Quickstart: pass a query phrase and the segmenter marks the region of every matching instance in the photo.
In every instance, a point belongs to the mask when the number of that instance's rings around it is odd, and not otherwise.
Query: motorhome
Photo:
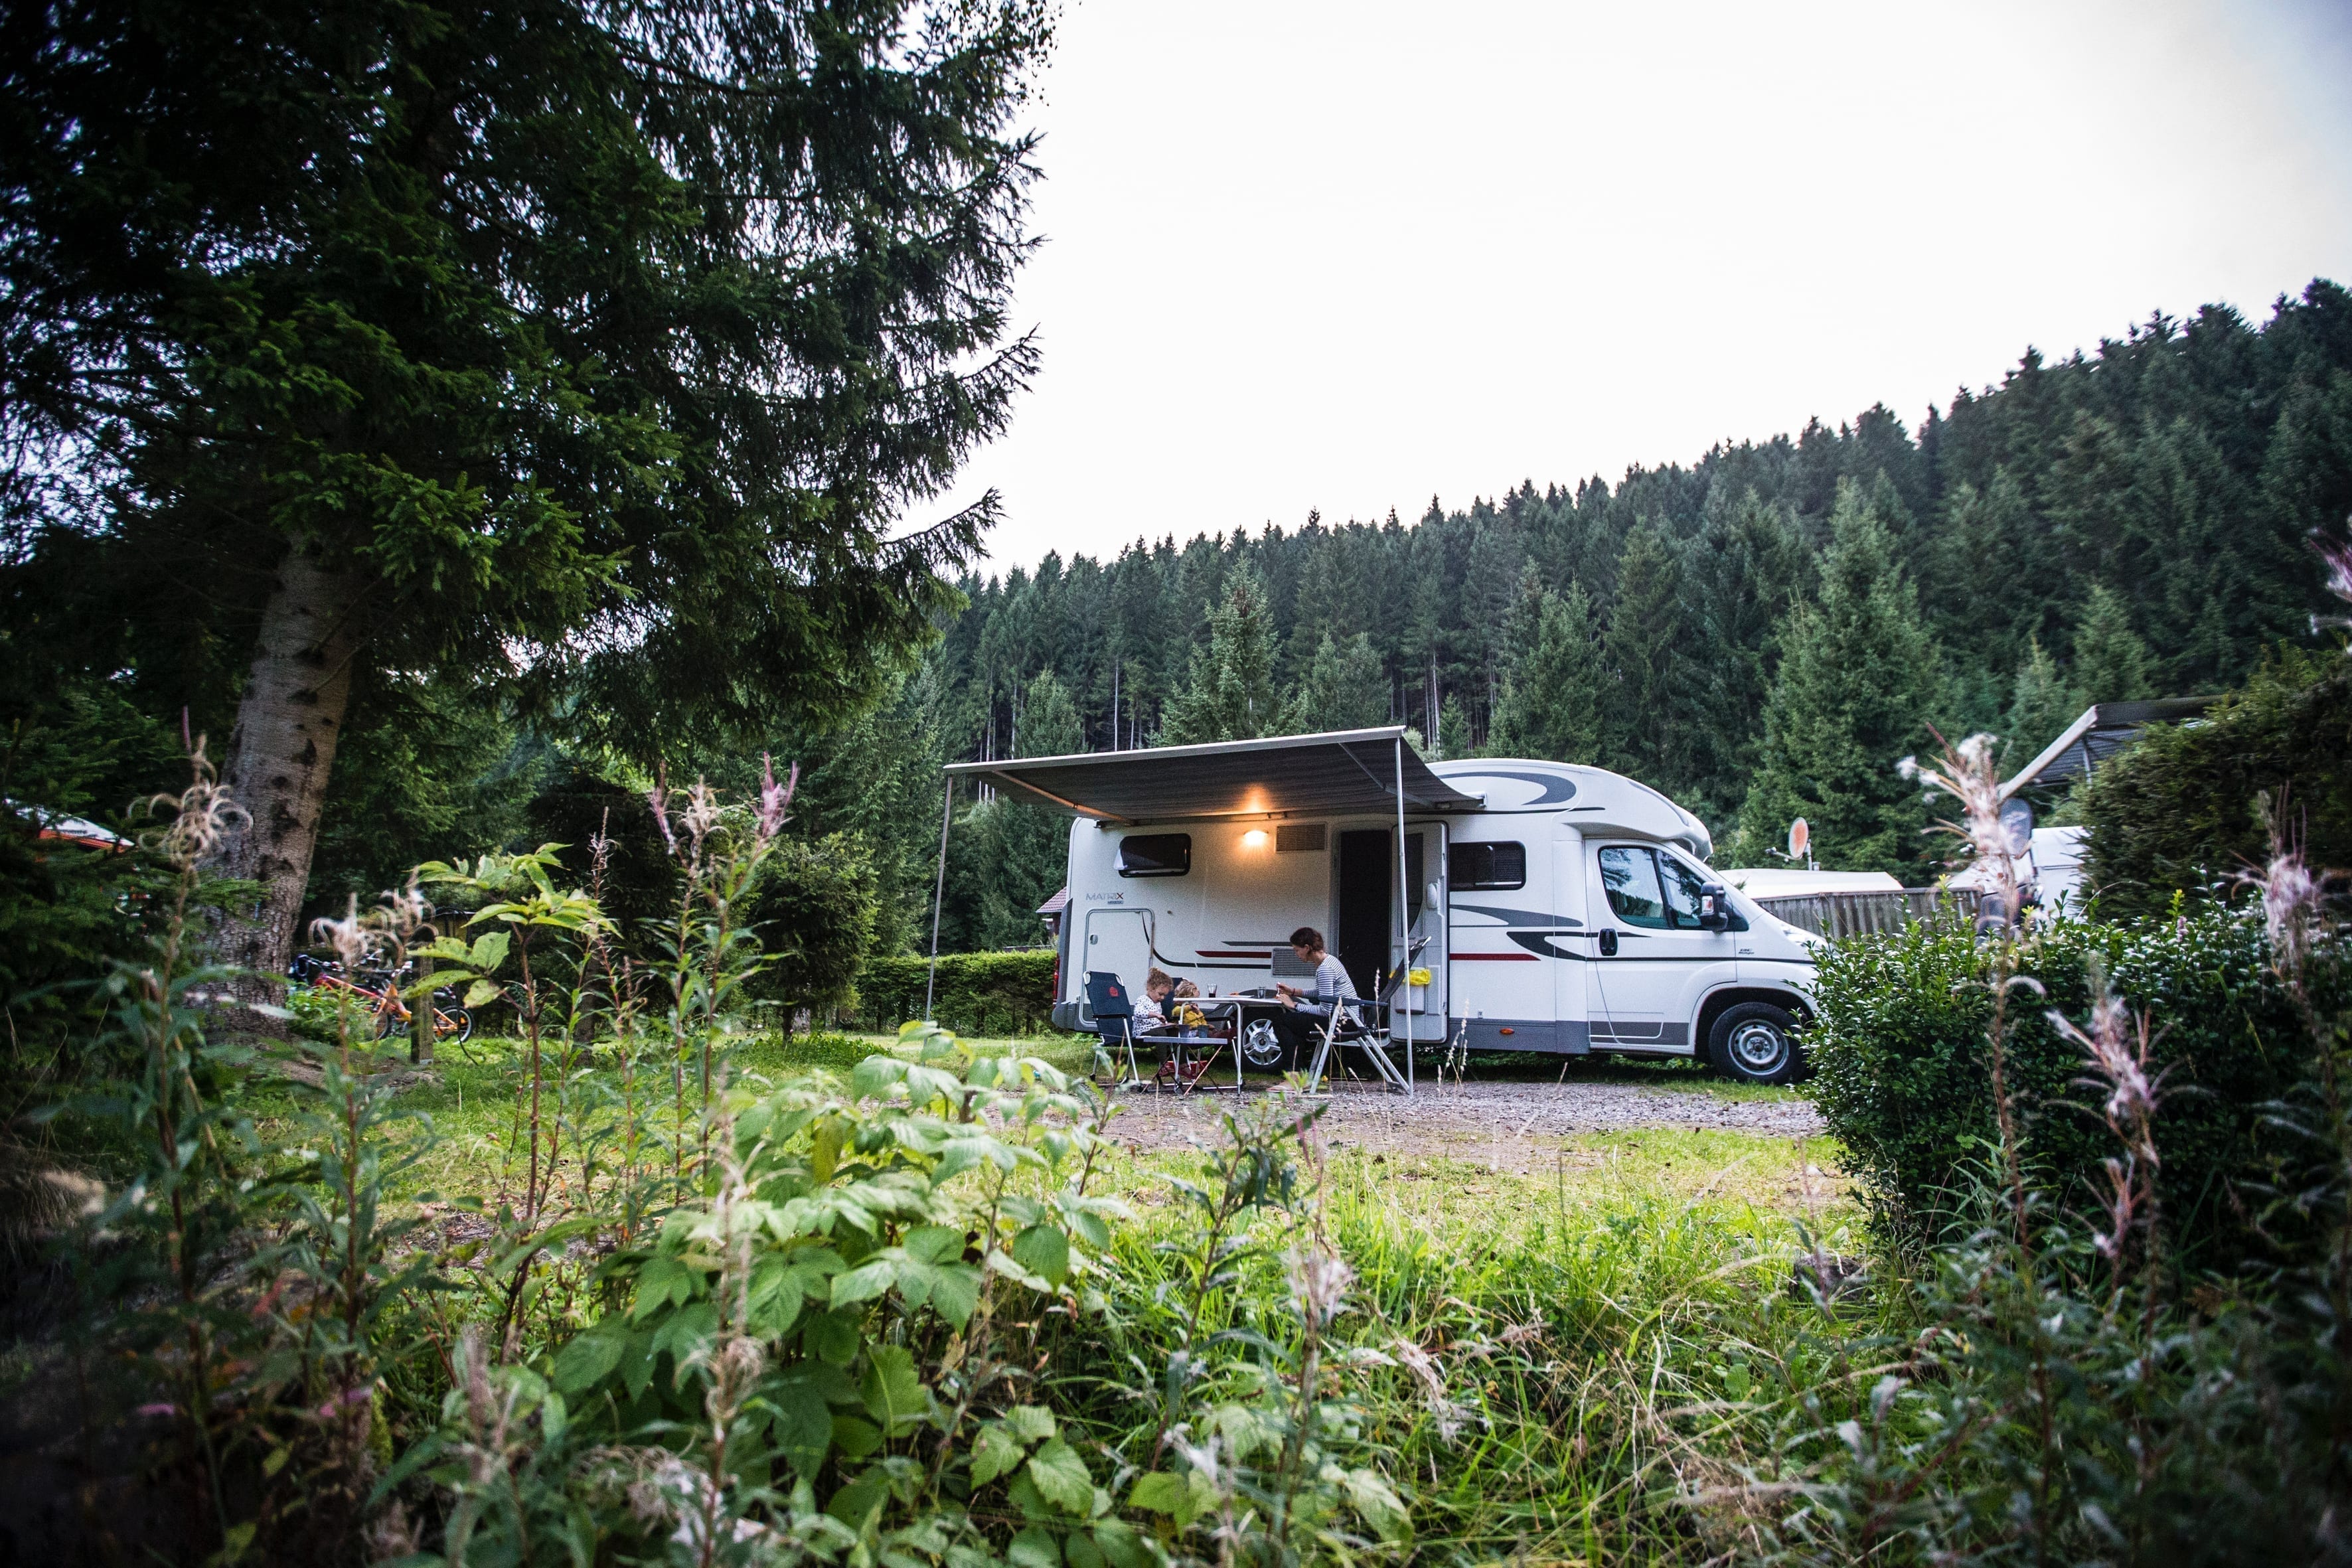
[[[1265,994],[1297,926],[1321,930],[1361,996],[1378,996],[1394,980],[1387,1036],[1396,1043],[1578,1055],[1596,1051],[1702,1057],[1733,1078],[1786,1082],[1801,1066],[1791,1026],[1806,1015],[1814,937],[1769,915],[1706,865],[1714,847],[1703,824],[1654,789],[1604,769],[1548,762],[1486,759],[1425,763],[1400,726],[1228,743],[959,764],[950,771],[1072,815],[1054,1018],[1061,1026],[1087,1030],[1087,974],[1112,973],[1138,992],[1155,965],[1213,995]],[[1280,1068],[1269,1030],[1242,1043],[1251,1066]]]

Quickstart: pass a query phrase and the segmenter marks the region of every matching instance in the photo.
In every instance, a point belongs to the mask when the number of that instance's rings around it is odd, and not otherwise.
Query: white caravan
[[[1086,1030],[1086,973],[1109,971],[1139,993],[1151,966],[1223,995],[1265,988],[1296,926],[1318,928],[1364,996],[1375,996],[1408,951],[1428,983],[1406,987],[1390,1018],[1393,1040],[1564,1054],[1702,1055],[1722,1071],[1750,1081],[1785,1082],[1801,1066],[1790,1026],[1807,1015],[1813,936],[1769,914],[1706,866],[1712,840],[1697,819],[1653,789],[1604,769],[1545,762],[1481,759],[1426,764],[1393,727],[1253,742],[954,765],[1012,795],[1073,812],[1054,1021]]]

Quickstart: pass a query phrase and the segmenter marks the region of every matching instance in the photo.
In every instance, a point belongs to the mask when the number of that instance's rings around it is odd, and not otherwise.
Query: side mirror
[[[1720,932],[1729,931],[1732,920],[1727,889],[1720,883],[1706,883],[1701,889],[1699,921],[1700,927],[1707,931]]]

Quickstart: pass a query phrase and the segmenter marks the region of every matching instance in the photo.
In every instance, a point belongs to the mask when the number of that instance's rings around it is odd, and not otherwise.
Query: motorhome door
[[[1339,834],[1333,948],[1362,996],[1378,997],[1401,956],[1395,882],[1398,868],[1397,841],[1393,828],[1348,830]],[[1414,1038],[1427,1040],[1441,1038],[1446,998],[1446,955],[1444,952],[1444,828],[1441,824],[1410,827],[1405,841],[1405,869],[1410,891],[1407,918],[1415,941],[1427,937],[1417,964],[1431,971],[1431,985],[1415,991],[1412,1003],[1416,1014]],[[1425,907],[1432,880],[1437,884],[1440,898],[1433,912]]]
[[[1411,1037],[1419,1042],[1443,1041],[1448,1033],[1449,956],[1447,951],[1446,827],[1433,824],[1408,828],[1406,842],[1408,942],[1398,944],[1400,956],[1420,944],[1412,967],[1428,971],[1429,984],[1396,993],[1398,1005],[1410,1008]],[[1391,1031],[1400,1039],[1406,1036],[1402,1019]]]
[[[1086,922],[1083,967],[1086,972],[1107,972],[1118,974],[1131,995],[1141,995],[1151,964],[1152,938],[1150,910],[1140,908],[1109,907],[1088,910]],[[1081,1023],[1091,1024],[1091,1010],[1082,1007]],[[1079,991],[1082,997],[1086,994],[1081,974]]]

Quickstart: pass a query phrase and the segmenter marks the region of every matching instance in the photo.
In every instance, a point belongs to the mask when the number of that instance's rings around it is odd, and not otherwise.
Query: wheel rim
[[[1787,1058],[1789,1047],[1786,1034],[1777,1026],[1762,1019],[1751,1019],[1741,1023],[1732,1030],[1727,1043],[1732,1060],[1741,1070],[1757,1075],[1768,1075],[1780,1069]]]
[[[1242,1054],[1251,1066],[1266,1067],[1278,1061],[1281,1052],[1280,1041],[1271,1022],[1261,1019],[1249,1024],[1243,1037]]]

